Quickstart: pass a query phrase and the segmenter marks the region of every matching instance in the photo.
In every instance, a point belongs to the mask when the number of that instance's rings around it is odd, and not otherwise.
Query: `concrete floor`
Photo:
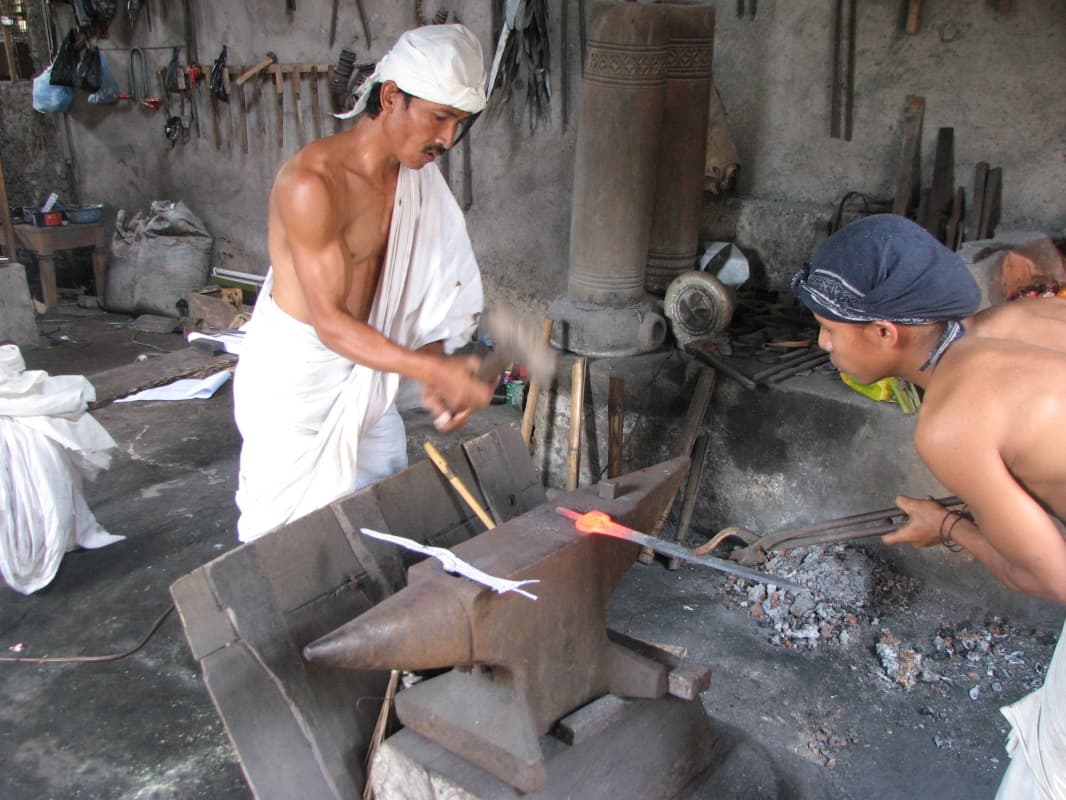
[[[688,649],[688,657],[714,667],[714,681],[704,700],[720,734],[721,768],[692,797],[902,798],[935,797],[946,800],[992,797],[1007,761],[1003,746],[1007,727],[997,708],[1024,693],[1019,682],[971,700],[964,686],[901,688],[878,676],[872,648],[878,629],[889,626],[902,637],[928,638],[942,620],[963,620],[972,612],[965,600],[922,586],[904,601],[889,606],[847,646],[798,651],[771,645],[764,629],[731,598],[722,575],[691,566],[670,573],[659,564],[633,567],[611,605],[611,624],[632,635]],[[135,645],[170,604],[168,588],[175,579],[236,545],[234,497],[239,438],[232,420],[231,389],[228,383],[212,400],[171,403],[111,404],[94,413],[120,445],[112,468],[86,489],[89,502],[104,527],[128,539],[102,550],[69,553],[52,585],[27,598],[0,587],[0,655],[21,642],[21,656],[86,656],[121,652]],[[0,797],[21,800],[81,798],[161,799],[170,798],[245,798],[250,792],[173,614],[137,654],[108,664],[0,664]],[[151,336],[107,324],[124,319],[65,306],[40,321],[57,345],[24,352],[28,368],[87,375],[134,360],[138,354],[184,347],[179,335]],[[463,438],[517,417],[515,409],[499,405],[484,412]],[[409,419],[412,458],[420,457],[426,422],[420,414]]]

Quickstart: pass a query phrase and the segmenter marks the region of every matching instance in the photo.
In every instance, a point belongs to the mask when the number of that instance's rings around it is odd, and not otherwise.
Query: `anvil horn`
[[[304,648],[304,658],[322,665],[361,670],[424,670],[471,664],[473,648],[467,614],[460,601],[454,594],[443,594],[430,582],[415,582],[390,599],[389,604],[376,606]]]

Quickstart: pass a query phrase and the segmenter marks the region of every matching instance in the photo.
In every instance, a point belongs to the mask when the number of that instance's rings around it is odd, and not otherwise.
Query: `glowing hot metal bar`
[[[619,524],[604,512],[596,510],[583,513],[567,508],[557,507],[556,512],[574,521],[578,532],[605,535],[635,543],[667,556],[674,557],[760,583],[772,583],[782,588],[797,592],[803,590],[805,587],[783,578],[744,567],[725,560],[706,555],[695,555],[685,547],[651,536]]]

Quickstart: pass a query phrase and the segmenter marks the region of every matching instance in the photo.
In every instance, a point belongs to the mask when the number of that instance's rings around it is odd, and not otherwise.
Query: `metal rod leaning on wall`
[[[571,399],[567,459],[567,479],[566,486],[567,490],[575,490],[579,484],[583,419],[584,395],[587,366],[587,358],[579,357],[572,366],[571,383]]]
[[[682,427],[676,456],[690,457],[678,526],[675,532],[675,541],[682,543],[689,527],[695,505],[696,493],[702,476],[704,460],[709,440],[706,435],[701,436],[704,421],[717,385],[718,373],[713,369],[702,367]],[[664,511],[652,534],[660,538],[672,508],[672,503]],[[679,566],[678,558],[670,558],[667,563],[667,569],[676,570]]]

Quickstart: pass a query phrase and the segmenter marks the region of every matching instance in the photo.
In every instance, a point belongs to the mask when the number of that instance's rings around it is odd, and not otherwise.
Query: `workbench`
[[[30,251],[37,257],[43,300],[46,306],[53,309],[58,303],[54,257],[56,252],[84,247],[92,248],[92,261],[96,295],[102,302],[104,295],[107,245],[105,227],[102,222],[90,223],[71,223],[57,226],[39,227],[27,224],[14,224],[13,229],[16,246]]]

